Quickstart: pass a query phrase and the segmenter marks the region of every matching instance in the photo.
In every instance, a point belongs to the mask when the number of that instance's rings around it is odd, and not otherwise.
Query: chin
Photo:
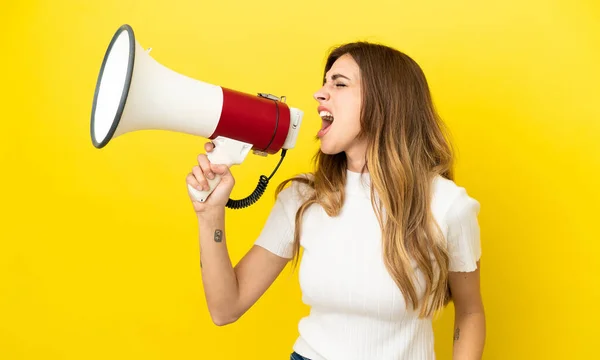
[[[321,148],[321,152],[327,155],[336,155],[338,153],[340,152],[330,151],[329,151],[322,149]]]
[[[342,152],[344,150],[337,149],[336,147],[332,146],[328,146],[328,145],[321,142],[320,147],[321,152],[328,155],[335,155]]]

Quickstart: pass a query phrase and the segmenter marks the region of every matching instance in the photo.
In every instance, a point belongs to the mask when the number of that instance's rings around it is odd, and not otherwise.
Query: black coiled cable
[[[279,162],[269,177],[262,175],[260,176],[259,181],[254,191],[250,195],[243,199],[237,200],[229,199],[225,207],[232,209],[240,209],[248,207],[258,201],[265,191],[271,178],[275,174],[282,162],[285,156],[287,151],[286,149],[282,149],[281,153],[281,157]]]

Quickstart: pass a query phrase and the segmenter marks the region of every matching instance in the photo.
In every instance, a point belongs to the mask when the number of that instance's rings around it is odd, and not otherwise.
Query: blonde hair
[[[361,131],[358,138],[367,140],[366,166],[371,178],[371,201],[382,230],[383,258],[386,268],[405,298],[407,305],[419,310],[421,317],[429,316],[446,305],[450,297],[448,286],[448,257],[445,240],[430,210],[433,178],[438,175],[452,180],[453,155],[444,125],[435,111],[426,79],[421,69],[413,59],[398,50],[382,45],[364,42],[355,42],[335,48],[328,56],[324,73],[328,71],[339,57],[349,53],[360,68],[362,88]],[[297,265],[300,251],[301,224],[304,212],[311,205],[318,204],[332,217],[338,215],[345,201],[344,185],[346,180],[347,162],[345,152],[329,155],[318,151],[314,158],[315,170],[311,177],[297,176],[283,181],[276,190],[276,196],[291,181],[299,181],[313,189],[295,214],[294,257]],[[425,278],[424,299],[419,301],[411,259],[415,261]]]

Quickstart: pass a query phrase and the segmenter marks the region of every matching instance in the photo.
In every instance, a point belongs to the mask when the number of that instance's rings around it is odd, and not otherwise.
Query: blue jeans
[[[293,352],[290,357],[290,360],[311,360],[307,358],[302,356],[296,352]]]

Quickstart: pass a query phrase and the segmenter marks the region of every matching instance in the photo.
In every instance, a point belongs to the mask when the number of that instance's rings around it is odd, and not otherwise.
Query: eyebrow
[[[333,80],[333,81],[339,78],[344,78],[350,81],[351,81],[351,79],[341,74],[337,73],[331,76],[331,80]],[[326,76],[323,80],[323,83],[326,83],[327,81]]]

